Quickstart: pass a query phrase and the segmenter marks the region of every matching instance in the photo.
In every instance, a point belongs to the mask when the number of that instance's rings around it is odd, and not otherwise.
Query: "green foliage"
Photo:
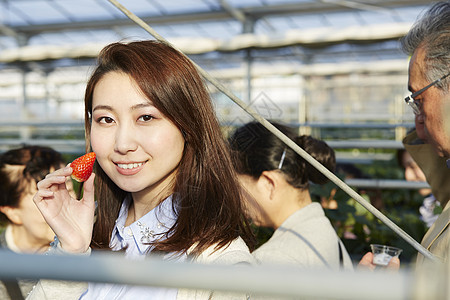
[[[259,247],[267,241],[272,235],[274,231],[272,228],[266,227],[259,227],[253,224],[252,223],[252,228],[254,233],[255,233],[257,241],[257,244],[255,245],[255,249]]]
[[[311,186],[311,193],[316,200],[327,195],[334,195],[333,199],[337,202],[338,209],[325,209],[325,213],[332,223],[353,259],[357,262],[365,253],[370,251],[370,244],[383,244],[395,246],[403,249],[401,256],[402,265],[405,266],[409,263],[414,261],[417,251],[356,201],[340,189],[334,192],[336,188],[333,182],[322,186]],[[388,190],[372,189],[366,189],[357,191],[365,200],[370,202],[386,216],[418,242],[420,242],[427,229],[425,224],[420,220],[419,208],[423,200],[422,196],[415,190],[395,189]],[[386,163],[376,163],[369,166],[358,166],[363,172],[371,177],[379,179],[401,179],[404,173],[393,161]],[[345,174],[337,174],[342,179]]]

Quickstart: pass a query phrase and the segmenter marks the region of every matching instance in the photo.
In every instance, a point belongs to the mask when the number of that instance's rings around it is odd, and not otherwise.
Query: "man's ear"
[[[18,209],[14,207],[6,206],[0,206],[0,212],[1,212],[7,216],[7,217],[12,223],[20,225],[22,224],[22,219],[21,217]]]

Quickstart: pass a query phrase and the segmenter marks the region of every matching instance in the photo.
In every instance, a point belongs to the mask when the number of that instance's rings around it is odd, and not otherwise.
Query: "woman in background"
[[[262,263],[278,263],[295,264],[305,267],[323,267],[335,270],[340,269],[352,269],[352,262],[345,248],[325,214],[320,204],[312,201],[309,191],[309,183],[325,184],[328,179],[259,123],[252,122],[236,130],[230,138],[230,144],[238,170],[240,182],[248,193],[247,202],[248,214],[256,225],[275,228],[275,232],[267,242],[253,252],[258,261]],[[297,137],[291,128],[274,123],[276,127],[331,171],[335,169],[335,158],[334,151],[324,142],[305,135]]]
[[[0,234],[0,247],[8,249],[17,253],[44,253],[49,247],[54,238],[54,233],[45,221],[33,201],[33,197],[37,190],[36,185],[41,180],[50,172],[52,172],[64,166],[65,164],[60,153],[48,147],[34,146],[27,146],[7,151],[0,156],[0,222],[2,226],[6,226],[5,230]],[[20,280],[19,285],[24,296],[29,293],[36,281],[30,280]],[[0,284],[0,299],[8,299],[5,288]],[[71,181],[69,180],[68,188],[71,189]]]
[[[404,149],[400,149],[397,153],[397,160],[399,164],[404,170],[404,176],[407,181],[418,182],[427,182],[426,177],[422,170],[414,160],[410,154]],[[435,212],[435,207],[440,207],[439,203],[431,192],[431,188],[422,188],[418,190],[419,194],[423,197],[423,205],[419,208],[420,218],[425,224],[429,229],[439,216],[439,214]]]

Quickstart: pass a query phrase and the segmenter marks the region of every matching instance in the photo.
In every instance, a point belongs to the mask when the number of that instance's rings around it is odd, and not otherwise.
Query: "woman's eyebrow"
[[[92,111],[95,111],[100,109],[105,110],[111,111],[114,109],[110,106],[106,105],[98,105],[94,107]]]
[[[131,109],[132,110],[136,110],[141,108],[154,107],[154,105],[153,104],[149,102],[144,102],[146,103],[140,103],[132,106]]]
[[[152,103],[146,102],[145,103],[141,103],[134,105],[129,109],[131,110],[135,110],[143,108],[151,107],[155,107],[154,106]],[[103,110],[114,111],[113,107],[108,105],[98,105],[93,108],[93,112],[97,110]]]

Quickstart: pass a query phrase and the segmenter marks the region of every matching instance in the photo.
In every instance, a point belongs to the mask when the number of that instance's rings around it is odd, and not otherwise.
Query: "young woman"
[[[49,247],[54,238],[54,233],[45,221],[33,201],[33,196],[37,191],[36,186],[37,182],[43,179],[45,175],[58,169],[64,166],[65,163],[60,153],[48,147],[36,146],[26,146],[19,148],[10,150],[0,155],[0,226],[6,225],[5,229],[0,235],[0,247],[6,249],[19,253],[44,253]],[[27,295],[31,290],[36,281],[32,280],[20,280],[19,285],[23,295]],[[0,299],[9,299],[2,284],[0,282]],[[71,187],[71,183],[69,178],[68,183],[69,190]]]
[[[259,123],[252,122],[236,130],[230,138],[231,147],[238,167],[239,179],[248,194],[248,214],[256,225],[275,228],[275,232],[267,242],[253,252],[254,256],[262,263],[278,263],[295,264],[305,267],[325,267],[331,269],[352,269],[352,263],[346,250],[326,216],[320,204],[312,201],[309,191],[309,182],[324,184],[328,179]],[[335,169],[335,158],[334,151],[324,142],[308,136],[297,136],[290,128],[274,123],[275,126],[331,171]]]
[[[420,218],[425,224],[427,228],[430,228],[440,215],[435,213],[435,208],[440,206],[439,202],[435,198],[430,188],[422,188],[418,189],[418,193],[423,197],[423,205],[419,208]],[[419,166],[414,160],[410,153],[403,149],[397,150],[397,160],[399,164],[404,170],[404,176],[407,181],[418,182],[426,182],[427,180],[425,175]]]
[[[84,195],[80,202],[71,198],[62,183],[73,172],[70,167],[57,170],[40,182],[34,201],[58,237],[60,251],[72,253],[89,253],[89,248],[98,249],[124,250],[126,257],[137,257],[153,253],[163,254],[165,258],[179,261],[188,260],[203,263],[237,264],[242,262],[252,264],[253,260],[246,243],[253,244],[253,237],[244,216],[239,185],[234,174],[230,156],[207,91],[193,64],[183,55],[166,44],[152,41],[125,43],[114,43],[104,48],[99,55],[98,65],[88,83],[85,96],[85,121],[88,149],[95,152],[97,158],[93,174],[84,184]],[[212,292],[102,284],[89,284],[80,299],[204,299],[208,299],[213,296]],[[94,195],[98,205],[94,223]],[[40,288],[52,288],[52,284]]]

